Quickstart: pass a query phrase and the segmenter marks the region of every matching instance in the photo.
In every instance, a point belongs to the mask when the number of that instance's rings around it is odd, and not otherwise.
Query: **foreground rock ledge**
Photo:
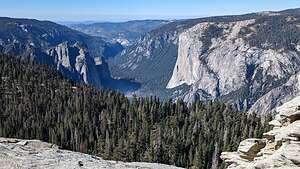
[[[65,169],[180,169],[177,167],[171,166],[153,163],[140,163],[136,162],[130,163],[111,161],[107,161],[97,157],[81,153],[64,150],[59,149],[56,145],[47,143],[37,140],[26,140],[14,139],[0,138],[0,169]]]
[[[273,130],[270,131],[264,134],[264,139],[248,139],[241,142],[237,152],[222,152],[221,158],[229,165],[228,169],[296,169],[300,169],[300,95],[292,100],[277,108],[276,110],[278,114],[276,116],[274,120],[270,122],[270,125],[274,126]]]

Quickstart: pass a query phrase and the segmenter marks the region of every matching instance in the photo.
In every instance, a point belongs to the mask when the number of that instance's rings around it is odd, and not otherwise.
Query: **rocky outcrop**
[[[142,169],[180,169],[177,167],[160,164],[152,163],[146,163],[134,162],[130,163],[114,161],[106,161],[99,157],[89,155],[60,149],[56,145],[48,143],[43,142],[38,140],[26,140],[14,139],[0,138],[0,168],[3,169],[62,169],[70,168],[75,169],[108,169]]]
[[[127,93],[133,91],[140,87],[139,83],[133,82],[129,80],[115,79],[111,77],[108,65],[103,57],[99,56],[92,56],[87,48],[82,44],[78,42],[74,44],[70,44],[69,42],[65,42],[60,44],[55,47],[46,50],[46,54],[51,62],[47,65],[52,65],[65,76],[70,79],[76,82],[88,84],[100,88],[112,89]]]
[[[67,77],[75,81],[79,82],[83,81],[84,83],[93,85],[100,88],[105,87],[102,82],[107,79],[110,79],[110,75],[108,67],[105,61],[100,57],[92,57],[89,53],[86,47],[79,43],[78,42],[72,45],[67,42],[62,42],[64,43],[59,44],[55,47],[46,50],[46,54],[53,60],[54,64],[58,71],[59,71]],[[52,63],[47,63],[50,64]]]
[[[228,168],[237,169],[285,169],[300,168],[300,96],[299,96],[286,103],[276,109],[278,113],[273,121],[269,124],[275,127],[270,131],[264,134],[264,139],[248,139],[240,143],[239,147],[237,152],[223,152],[221,157],[225,162],[229,164]]]

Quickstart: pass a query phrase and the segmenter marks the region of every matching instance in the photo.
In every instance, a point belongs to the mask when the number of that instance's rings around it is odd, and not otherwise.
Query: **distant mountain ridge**
[[[73,24],[69,25],[70,28],[83,32],[90,35],[95,36],[101,37],[108,41],[113,42],[118,42],[122,44],[124,46],[128,46],[135,42],[141,36],[165,24],[169,23],[169,21],[161,20],[133,20],[135,21],[119,22],[99,22],[88,24]]]
[[[134,78],[142,84],[142,88],[135,93],[142,95],[158,95],[164,98],[181,98],[188,102],[196,100],[219,100],[232,103],[238,110],[264,114],[269,112],[274,108],[298,94],[299,90],[298,85],[299,81],[298,76],[300,69],[300,36],[300,9],[292,9],[278,12],[263,12],[233,16],[223,16],[177,21],[162,26],[152,31],[124,51],[109,63],[113,76],[124,78]]]

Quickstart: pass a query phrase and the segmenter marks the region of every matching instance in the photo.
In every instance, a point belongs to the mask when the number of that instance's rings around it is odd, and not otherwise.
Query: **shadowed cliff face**
[[[114,44],[103,41],[100,37],[93,37],[57,24],[52,22],[24,19],[0,18],[0,22],[1,26],[0,31],[0,52],[6,54],[18,55],[24,58],[34,60],[40,63],[54,67],[64,75],[76,82],[92,85],[98,88],[108,88],[120,90],[125,92],[135,90],[139,88],[139,84],[123,80],[116,80],[111,78],[108,66],[104,59],[112,56],[124,49],[119,43]]]
[[[173,22],[151,32],[134,45],[125,50],[120,56],[109,62],[114,76],[135,79],[143,84],[140,92],[143,96],[153,92],[164,98],[181,98],[188,102],[196,100],[221,100],[233,104],[238,110],[264,114],[272,110],[286,100],[292,97],[298,93],[298,81],[296,77],[300,69],[300,59],[299,55],[300,49],[300,13],[298,9],[279,12],[265,12],[247,15],[216,17],[179,21]]]

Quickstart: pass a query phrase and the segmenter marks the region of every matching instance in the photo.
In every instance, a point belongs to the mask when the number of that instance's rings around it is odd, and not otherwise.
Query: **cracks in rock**
[[[216,83],[216,87],[215,91],[216,91],[215,97],[219,97],[221,95],[220,86],[220,82],[218,74],[211,69],[208,64],[205,57],[199,57],[199,59],[202,63],[203,67],[204,65],[209,74],[212,74],[214,79],[215,79],[217,84]]]

